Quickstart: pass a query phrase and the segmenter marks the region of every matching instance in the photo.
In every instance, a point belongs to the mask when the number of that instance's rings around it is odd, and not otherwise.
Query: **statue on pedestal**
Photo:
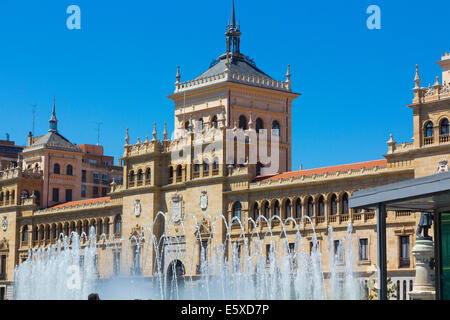
[[[426,212],[422,212],[421,215],[418,226],[416,231],[417,239],[420,240],[432,240],[432,239],[428,234],[428,230],[432,227],[433,217],[432,213]],[[422,233],[423,231],[423,236],[421,235]]]

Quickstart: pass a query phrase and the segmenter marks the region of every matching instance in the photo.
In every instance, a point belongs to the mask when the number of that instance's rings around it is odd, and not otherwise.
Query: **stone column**
[[[431,278],[432,271],[430,267],[430,262],[433,257],[434,259],[434,246],[432,240],[428,240],[418,239],[412,251],[416,262],[416,274],[414,284],[414,289],[409,293],[410,297],[414,300],[435,300],[435,287],[433,282]]]

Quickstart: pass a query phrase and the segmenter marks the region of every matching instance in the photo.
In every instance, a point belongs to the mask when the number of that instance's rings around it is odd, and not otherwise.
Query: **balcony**
[[[445,143],[449,142],[449,139],[450,135],[448,134],[441,134],[439,137],[439,143]]]
[[[193,177],[194,178],[198,178],[200,174],[199,172],[194,172]]]
[[[129,182],[128,186],[129,184],[129,187],[134,187],[135,186],[135,182],[133,181],[134,182]]]
[[[219,170],[217,169],[213,169],[212,174],[214,176],[220,175],[219,174]]]
[[[425,145],[429,145],[433,144],[434,140],[434,137],[432,136],[428,137],[424,137],[424,141],[423,144]]]
[[[143,185],[143,181],[142,180],[138,180],[137,183],[137,185],[138,187]]]
[[[178,183],[182,182],[182,176],[177,176],[176,179],[177,184]]]
[[[325,222],[325,216],[320,216],[316,217],[316,224],[320,224]]]
[[[337,215],[330,215],[332,216],[328,216],[328,222],[331,223],[335,223],[337,220]]]

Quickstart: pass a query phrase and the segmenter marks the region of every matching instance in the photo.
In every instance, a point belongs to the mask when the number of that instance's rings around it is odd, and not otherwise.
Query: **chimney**
[[[28,144],[27,142],[28,146],[31,146],[33,142],[33,137],[31,132],[29,132],[28,137]]]

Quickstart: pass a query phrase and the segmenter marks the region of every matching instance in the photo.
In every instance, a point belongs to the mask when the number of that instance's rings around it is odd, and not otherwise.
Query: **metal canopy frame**
[[[433,175],[380,186],[355,192],[349,199],[349,208],[375,208],[377,212],[377,248],[378,262],[379,300],[387,300],[387,276],[386,253],[386,210],[402,210],[425,211],[433,212],[436,218],[434,220],[435,251],[436,265],[435,270],[436,298],[440,300],[440,268],[439,217],[436,216],[445,209],[450,208],[450,171]]]

